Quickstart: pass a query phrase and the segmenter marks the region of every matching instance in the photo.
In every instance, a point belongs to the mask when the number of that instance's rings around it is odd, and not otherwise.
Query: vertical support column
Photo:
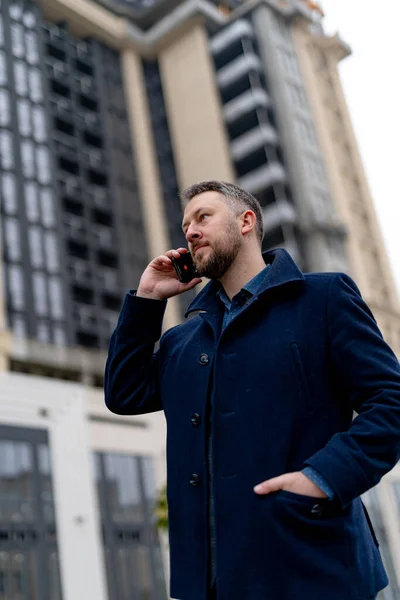
[[[99,514],[95,491],[95,485],[90,460],[91,451],[86,414],[86,401],[82,388],[77,388],[75,393],[71,390],[71,395],[54,414],[50,429],[50,437],[52,457],[57,526],[62,588],[64,600],[84,600],[88,598],[96,598],[96,600],[107,600],[107,592],[104,561],[99,523]]]
[[[186,187],[201,180],[216,179],[231,181],[235,179],[219,96],[214,74],[214,66],[211,59],[206,30],[202,25],[197,24],[167,46],[161,53],[159,57],[160,70],[173,147],[178,178],[181,187]]]
[[[155,151],[141,61],[140,57],[133,49],[127,49],[122,52],[122,61],[127,108],[138,177],[140,196],[143,208],[143,214],[149,249],[152,259],[170,249],[170,244],[163,201],[159,174]],[[174,326],[180,322],[180,312],[177,298],[170,298],[164,320],[164,328],[167,329]]]

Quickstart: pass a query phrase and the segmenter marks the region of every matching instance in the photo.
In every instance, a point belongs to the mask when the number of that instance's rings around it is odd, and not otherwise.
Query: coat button
[[[207,365],[209,362],[209,356],[205,353],[204,353],[200,355],[199,360],[200,364],[203,365]]]
[[[200,476],[197,474],[193,474],[191,475],[190,484],[195,487],[196,487],[200,485]]]
[[[191,421],[194,426],[199,426],[201,423],[201,417],[198,413],[194,413],[191,417]]]
[[[311,514],[317,516],[322,516],[324,512],[323,508],[320,503],[319,505],[318,503],[314,505],[313,506],[311,509]]]

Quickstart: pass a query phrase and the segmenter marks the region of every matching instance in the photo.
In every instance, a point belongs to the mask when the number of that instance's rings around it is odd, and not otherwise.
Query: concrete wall
[[[234,175],[218,92],[214,76],[214,70],[209,51],[207,34],[203,25],[199,24],[194,27],[172,42],[162,51],[159,57],[160,70],[172,141],[178,178],[181,188],[206,179],[219,179],[234,182]]]

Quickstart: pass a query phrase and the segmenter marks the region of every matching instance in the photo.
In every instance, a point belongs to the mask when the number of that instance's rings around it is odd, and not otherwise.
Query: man
[[[183,230],[199,274],[211,280],[194,300],[186,313],[191,318],[163,334],[158,351],[153,355],[154,346],[160,337],[167,299],[193,288],[201,282],[199,277],[187,284],[179,283],[170,259],[187,251],[183,248],[171,250],[153,260],[143,273],[137,291],[128,293],[111,341],[104,382],[107,408],[118,414],[134,415],[163,410],[167,420],[167,470],[172,597],[187,600],[369,600],[388,584],[372,527],[359,496],[380,481],[400,458],[400,365],[383,339],[354,282],[344,274],[303,274],[283,248],[262,254],[263,223],[260,207],[255,198],[232,184],[212,181],[194,185],[183,193],[185,204]]]

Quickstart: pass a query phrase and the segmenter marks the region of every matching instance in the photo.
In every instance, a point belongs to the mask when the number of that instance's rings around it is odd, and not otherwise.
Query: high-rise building
[[[344,40],[324,35],[319,4],[304,0],[221,0],[0,0],[0,207],[2,239],[0,325],[0,599],[81,600],[166,599],[165,557],[154,523],[154,501],[165,476],[163,415],[123,418],[109,414],[103,406],[102,379],[108,341],[126,291],[135,287],[149,259],[185,242],[181,229],[182,209],[177,190],[198,181],[213,178],[236,182],[259,198],[265,217],[264,249],[283,245],[305,271],[346,271],[355,279],[393,349],[400,355],[400,307],[338,74],[338,63],[351,52]],[[392,582],[384,600],[400,598],[400,494],[400,470],[395,468],[367,498]],[[169,302],[164,327],[181,322],[190,293]]]

